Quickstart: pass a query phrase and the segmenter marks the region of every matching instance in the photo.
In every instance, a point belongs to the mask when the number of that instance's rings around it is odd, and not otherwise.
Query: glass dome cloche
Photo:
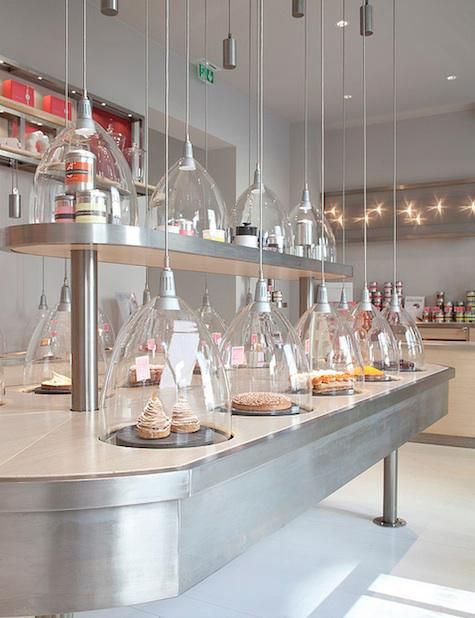
[[[404,372],[419,371],[424,369],[424,346],[422,337],[415,321],[405,308],[402,307],[396,290],[393,290],[391,302],[382,312],[383,317],[386,319],[395,337],[399,348],[400,364],[400,371]]]
[[[352,395],[360,391],[363,380],[363,364],[357,343],[348,322],[340,317],[336,310],[329,303],[326,285],[320,285],[318,291],[317,302],[302,315],[296,327],[297,333],[303,343],[305,352],[310,366],[313,395]]]
[[[221,343],[220,349],[231,387],[233,414],[254,416],[304,413],[313,410],[309,376],[309,369],[302,345],[294,328],[281,312],[268,300],[266,280],[258,279],[254,301],[243,308],[235,317],[229,326]]]
[[[291,232],[289,253],[297,256],[320,260],[322,257],[325,261],[332,262],[336,262],[336,240],[331,226],[326,217],[324,217],[323,230],[323,239],[322,236],[322,219],[321,214],[311,201],[308,186],[303,191],[301,200],[292,210],[289,215]]]
[[[229,402],[229,388],[222,360],[207,328],[197,314],[180,298],[176,296],[173,272],[166,268],[162,272],[159,295],[138,310],[122,328],[118,335],[105,380],[101,404],[101,424],[100,439],[116,445],[140,448],[171,448],[199,446],[221,442],[231,438],[231,414]]]
[[[393,333],[387,321],[380,311],[371,303],[368,288],[364,286],[361,300],[352,310],[353,322],[353,328],[363,361],[363,369],[365,382],[380,382],[389,381],[398,376],[399,370],[399,349]]]
[[[259,222],[260,195],[262,191],[263,225],[263,249],[281,253],[290,253],[291,230],[288,216],[279,200],[272,190],[263,183],[259,167],[257,167],[254,176],[254,182],[241,194],[231,212],[230,219],[234,244],[258,248],[260,235]]]
[[[211,304],[208,288],[206,285],[203,297],[202,304],[198,310],[198,315],[208,329],[215,344],[219,346],[226,329],[226,326],[224,321],[217,311],[215,310]]]
[[[188,140],[185,144],[184,155],[170,168],[168,184],[169,201],[168,232],[186,236],[196,236],[204,239],[225,242],[229,241],[229,230],[226,204],[219,188],[215,181],[209,173],[193,156],[192,144]],[[149,208],[149,227],[163,231],[165,226],[165,184],[166,180],[164,175],[156,186],[151,198]]]
[[[71,392],[72,384],[71,357],[71,291],[66,277],[60,291],[60,299],[56,307],[47,314],[34,331],[32,335],[26,351],[24,371],[24,386],[35,386],[35,392],[42,394],[67,394]],[[102,338],[98,329],[98,355],[99,375],[103,376],[105,368],[105,356]]]
[[[114,140],[92,117],[91,103],[87,97],[79,100],[77,120],[62,130],[44,154],[35,172],[32,196],[32,223],[111,223],[131,225],[137,225],[137,197],[129,166]]]

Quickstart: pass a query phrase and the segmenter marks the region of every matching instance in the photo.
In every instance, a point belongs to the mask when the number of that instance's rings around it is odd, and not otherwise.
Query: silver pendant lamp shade
[[[314,395],[352,395],[358,392],[362,377],[362,364],[357,345],[348,322],[341,319],[337,312],[329,302],[325,278],[325,260],[322,260],[321,281],[317,293],[317,302],[304,313],[297,324],[296,330],[302,342],[309,363],[312,389]],[[325,1],[320,0],[321,69],[321,170],[320,174],[321,182],[320,211],[322,219],[324,216],[325,190],[325,88],[325,70],[324,17]],[[324,229],[320,228],[320,236],[323,241]],[[308,20],[308,12],[304,19]]]
[[[306,0],[291,0],[292,4],[292,17],[297,18],[301,18],[305,16],[305,6]]]
[[[289,216],[291,233],[290,242],[290,253],[297,256],[315,259],[322,259],[332,262],[336,262],[336,243],[334,234],[330,224],[322,211],[311,202],[308,174],[308,45],[309,41],[308,32],[309,19],[307,14],[304,18],[304,148],[304,180],[301,200],[291,211]]]
[[[186,47],[185,96],[185,136],[183,148],[183,156],[168,171],[168,217],[169,232],[187,236],[196,236],[209,240],[223,242],[229,240],[229,229],[226,204],[218,185],[206,169],[195,159],[190,136],[190,5],[190,0],[186,0],[186,32],[185,37]],[[151,198],[149,212],[149,227],[163,231],[165,226],[165,176],[163,176],[157,185]]]
[[[41,159],[35,172],[32,196],[33,209],[32,218],[34,223],[69,222],[119,223],[129,225],[136,225],[138,221],[137,198],[135,188],[129,166],[119,148],[107,132],[93,119],[91,103],[87,89],[87,1],[83,0],[83,94],[78,103],[76,121],[69,121],[68,113],[68,91],[66,78],[66,127],[54,140]],[[68,65],[68,23],[65,27],[66,43],[66,74]]]
[[[100,439],[119,446],[141,448],[181,448],[219,443],[231,437],[231,418],[228,381],[218,349],[202,319],[177,295],[169,251],[169,114],[170,0],[165,0],[165,154],[164,207],[165,257],[159,284],[159,295],[140,308],[123,327],[118,335],[105,381],[102,395]]]
[[[232,36],[231,29],[231,0],[228,0],[228,35],[223,41],[223,68],[227,70],[234,70],[237,66],[237,46],[236,39]]]
[[[101,13],[106,16],[117,16],[119,12],[119,0],[101,0]]]
[[[396,286],[397,276],[397,109],[396,36],[396,0],[393,0],[393,270],[393,292],[390,304],[382,312],[390,327],[397,341],[400,359],[400,372],[408,372],[422,370],[424,366],[424,346],[422,337],[413,318],[401,305]]]
[[[399,351],[395,337],[386,319],[371,303],[367,282],[367,143],[366,92],[366,37],[373,33],[365,29],[365,21],[362,19],[360,33],[362,38],[363,60],[363,201],[364,211],[363,224],[364,274],[364,285],[360,302],[353,308],[353,327],[360,349],[364,364],[365,381],[371,382],[388,381],[399,373]],[[368,12],[368,4],[363,0],[362,9]]]
[[[233,408],[233,414],[267,415],[277,413],[291,414],[309,411],[312,407],[311,395],[308,379],[308,366],[302,346],[293,327],[280,311],[269,301],[266,281],[263,270],[263,218],[264,196],[262,190],[258,194],[259,216],[256,225],[261,237],[259,257],[258,277],[253,301],[241,309],[228,327],[220,347],[225,366],[231,385]],[[258,134],[258,170],[263,174],[263,63],[264,41],[264,19],[263,0],[258,0],[258,60],[257,64],[258,84],[259,129]]]

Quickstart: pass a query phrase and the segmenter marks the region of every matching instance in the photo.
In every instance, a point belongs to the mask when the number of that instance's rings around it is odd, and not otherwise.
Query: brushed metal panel
[[[0,543],[3,566],[0,578],[0,616],[18,616],[62,613],[132,604],[177,595],[178,502],[171,501],[128,507],[59,512],[10,514],[0,514]]]
[[[308,508],[314,505],[379,461],[414,435],[447,413],[448,384],[440,384],[427,391],[415,395],[373,415],[351,424],[310,443],[219,484],[194,494],[181,502],[180,543],[180,593],[194,585],[247,549],[250,545],[277,529]]]

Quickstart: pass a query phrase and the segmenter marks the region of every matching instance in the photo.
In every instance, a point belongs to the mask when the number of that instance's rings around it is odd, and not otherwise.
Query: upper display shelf
[[[64,224],[50,223],[12,226],[0,230],[0,248],[7,251],[49,257],[69,258],[71,251],[89,248],[97,249],[99,261],[112,263],[156,267],[163,266],[164,248],[164,233],[136,226],[85,223],[77,224]],[[258,249],[173,234],[169,238],[172,265],[173,269],[239,276],[257,276]],[[319,277],[321,263],[317,260],[264,251],[265,275],[270,278],[285,280],[294,280],[304,277]],[[325,270],[328,281],[348,279],[353,276],[352,266],[325,262]]]

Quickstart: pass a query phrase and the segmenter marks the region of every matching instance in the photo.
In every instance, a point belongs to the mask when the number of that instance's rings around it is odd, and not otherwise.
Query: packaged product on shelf
[[[66,193],[73,194],[79,192],[92,190],[95,188],[96,168],[96,156],[91,152],[86,150],[79,149],[69,151],[65,156],[65,187]]]
[[[108,195],[103,191],[95,189],[92,190],[76,192],[75,218],[76,222],[87,223],[107,223],[107,210]]]

